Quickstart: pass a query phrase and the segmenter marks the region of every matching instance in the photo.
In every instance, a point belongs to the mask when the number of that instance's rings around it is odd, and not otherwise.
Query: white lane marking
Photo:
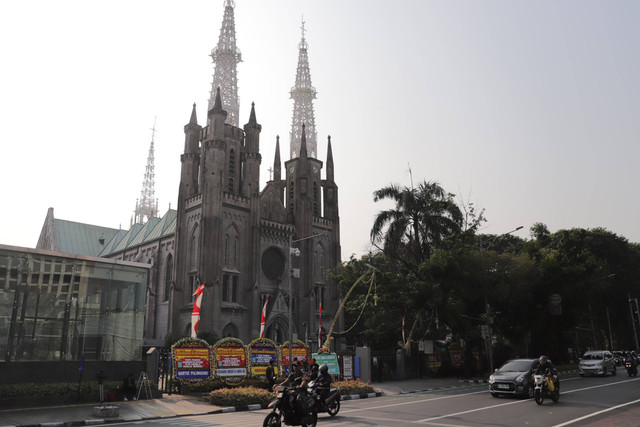
[[[430,418],[426,419],[419,420],[416,422],[422,423],[440,419],[461,415],[474,412],[505,406],[509,405],[522,403],[525,402],[529,402],[530,398],[525,400],[518,401],[488,406],[460,412]]]
[[[481,391],[476,392],[461,394],[448,396],[444,396],[433,398],[420,400],[408,401],[404,401],[400,403],[396,403],[385,405],[375,406],[364,408],[352,409],[339,412],[341,413],[345,413],[362,411],[366,411],[374,409],[384,408],[398,406],[414,404],[427,402],[445,399],[460,397],[477,394],[487,393],[486,389]]]
[[[485,407],[478,408],[466,411],[444,415],[438,417],[434,417],[426,419],[420,420],[417,422],[426,422],[439,419],[451,417],[484,410],[491,409],[502,406],[519,403],[526,402],[530,400],[528,399],[520,401],[503,404],[493,405]],[[561,395],[573,393],[588,390],[604,387],[613,386],[624,383],[634,381],[640,380],[640,378],[636,379],[626,380],[612,383],[605,384],[567,391],[561,393]]]
[[[640,402],[640,398],[639,400],[632,401],[618,405],[613,407],[598,411],[594,413],[586,415],[576,419],[570,420],[564,423],[555,425],[554,427],[561,427],[569,425],[586,419],[607,412],[626,406],[634,404]]]
[[[568,394],[587,390],[604,387],[612,386],[625,383],[627,382],[631,382],[640,380],[640,378],[633,378],[635,379],[631,379],[604,384],[577,389],[572,390],[563,392],[560,394]]]

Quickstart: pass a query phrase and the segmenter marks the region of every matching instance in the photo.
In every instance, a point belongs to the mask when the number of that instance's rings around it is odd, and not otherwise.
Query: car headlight
[[[495,379],[494,375],[490,375],[489,380],[490,383],[492,383],[496,380]]]
[[[515,382],[518,383],[522,383],[524,380],[524,376],[525,378],[524,374],[523,374],[516,377]]]

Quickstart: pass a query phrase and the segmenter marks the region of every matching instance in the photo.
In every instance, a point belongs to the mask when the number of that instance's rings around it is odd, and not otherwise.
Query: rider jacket
[[[557,371],[554,366],[552,362],[548,361],[545,364],[539,363],[535,370],[535,374],[550,374],[556,376],[557,376]]]

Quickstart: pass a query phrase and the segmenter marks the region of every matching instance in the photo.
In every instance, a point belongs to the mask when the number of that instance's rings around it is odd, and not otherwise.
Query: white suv
[[[585,374],[596,375],[605,375],[609,373],[616,376],[616,366],[614,357],[610,351],[602,350],[585,352],[580,361],[578,367],[580,376],[584,376]]]

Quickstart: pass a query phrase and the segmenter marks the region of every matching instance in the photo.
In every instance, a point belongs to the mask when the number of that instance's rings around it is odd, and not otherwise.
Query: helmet
[[[543,364],[547,362],[547,357],[544,355],[542,355],[541,357],[540,355],[539,361],[542,365]]]
[[[328,366],[324,364],[319,367],[319,371],[322,373],[327,373],[328,371]]]

